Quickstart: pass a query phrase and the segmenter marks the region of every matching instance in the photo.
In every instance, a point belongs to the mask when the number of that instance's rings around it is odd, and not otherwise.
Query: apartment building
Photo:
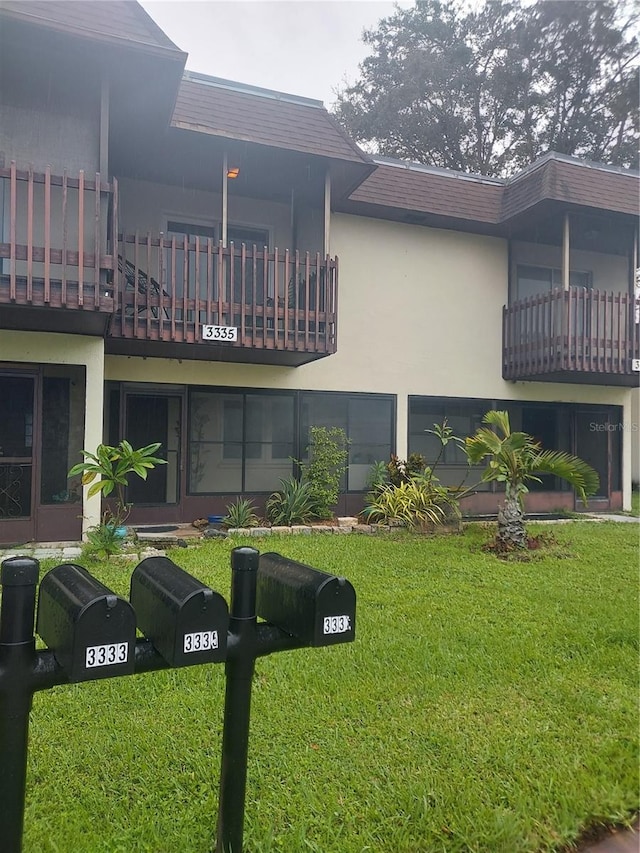
[[[318,102],[185,71],[186,58],[136,2],[1,2],[0,13],[0,542],[75,538],[100,519],[100,502],[65,474],[83,450],[126,438],[137,447],[159,440],[168,463],[129,488],[133,523],[169,523],[219,513],[238,495],[251,496],[259,507],[304,454],[310,425],[343,426],[351,441],[340,514],[359,510],[372,462],[419,450],[431,459],[437,449],[428,428],[445,417],[460,436],[472,433],[490,407],[508,408],[514,426],[538,436],[545,446],[577,453],[600,472],[600,490],[589,506],[614,510],[630,505],[633,451],[639,441],[631,402],[640,375],[639,318],[634,273],[638,266],[638,174],[550,153],[507,181],[366,156]],[[527,498],[530,511],[580,508],[571,489],[547,477]],[[442,479],[456,485],[467,473],[463,456],[449,445],[442,461]],[[494,512],[501,494],[486,486],[464,503],[469,513]]]

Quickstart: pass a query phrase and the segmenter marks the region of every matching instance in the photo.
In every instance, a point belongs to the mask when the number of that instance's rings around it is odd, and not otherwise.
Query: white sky
[[[356,80],[358,63],[369,53],[361,41],[362,29],[374,27],[379,20],[393,13],[394,3],[381,0],[212,0],[142,0],[141,4],[174,43],[189,54],[186,67],[190,70],[321,100],[329,107],[335,99],[334,90]],[[401,6],[412,6],[411,0],[402,0]]]

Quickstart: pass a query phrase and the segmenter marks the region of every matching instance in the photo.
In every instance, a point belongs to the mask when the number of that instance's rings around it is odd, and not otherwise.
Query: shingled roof
[[[322,102],[294,96],[190,72],[185,72],[180,88],[172,121],[174,127],[207,133],[221,137],[245,141],[358,163],[371,163],[369,159],[346,134],[329,114]]]
[[[445,212],[450,217],[494,224],[499,221],[502,203],[503,183],[490,178],[484,178],[443,170],[376,158],[377,170],[350,195],[350,201],[364,205],[379,205],[406,211],[441,215]]]
[[[585,161],[551,152],[537,161],[510,180],[505,187],[501,219],[506,220],[546,199],[634,215],[638,215],[639,201],[639,177],[637,172]]]
[[[509,179],[497,179],[383,158],[375,158],[377,169],[353,192],[341,208],[347,212],[424,223],[435,222],[477,223],[481,230],[498,232],[511,220],[542,202],[555,201],[577,206],[637,216],[639,209],[640,176],[634,171],[593,163],[551,152]]]
[[[0,13],[5,17],[35,24],[54,30],[102,42],[124,44],[147,52],[173,56],[184,63],[186,56],[165,34],[138,3],[127,0],[94,0],[82,2],[78,0],[28,0],[0,0]]]

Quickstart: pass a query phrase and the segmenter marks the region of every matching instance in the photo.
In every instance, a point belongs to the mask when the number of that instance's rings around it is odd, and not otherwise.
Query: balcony
[[[100,174],[70,176],[19,170],[15,162],[0,171],[0,329],[78,333],[105,337],[105,351],[116,354],[297,366],[336,352],[337,316],[337,260],[314,253],[232,244],[226,247],[212,239],[120,234],[117,243],[118,184],[102,182]]]
[[[337,260],[315,254],[231,244],[227,247],[208,238],[124,235],[120,237],[115,285],[115,311],[105,344],[106,352],[119,354],[297,366],[336,352],[337,299]]]
[[[594,290],[571,286],[567,291],[558,289],[523,300],[503,308],[503,378],[510,380],[528,380],[636,387],[640,378],[640,320],[639,307],[629,293]]]
[[[107,284],[113,269],[113,258],[109,251],[108,233],[116,233],[114,194],[115,184],[103,182],[99,173],[88,179],[82,171],[75,177],[52,175],[49,169],[42,173],[18,170],[13,161],[9,168],[0,168],[0,223],[0,324],[1,328],[104,335],[114,309],[113,291]]]

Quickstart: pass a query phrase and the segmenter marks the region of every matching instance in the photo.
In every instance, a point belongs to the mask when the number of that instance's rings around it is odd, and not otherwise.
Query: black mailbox
[[[225,661],[229,618],[227,604],[223,597],[183,570],[166,557],[150,557],[140,562],[132,574],[130,598],[138,619],[138,627],[171,666],[176,667],[205,663]]]
[[[345,578],[333,576],[275,553],[260,554],[257,576],[257,615],[302,640],[310,646],[322,646],[353,641],[355,637],[355,613],[356,597],[354,588]]]
[[[134,611],[129,602],[118,596],[92,576],[83,567],[73,564],[61,564],[47,573],[41,582],[38,602],[37,633],[51,650],[71,681],[84,681],[134,673],[136,628]]]

